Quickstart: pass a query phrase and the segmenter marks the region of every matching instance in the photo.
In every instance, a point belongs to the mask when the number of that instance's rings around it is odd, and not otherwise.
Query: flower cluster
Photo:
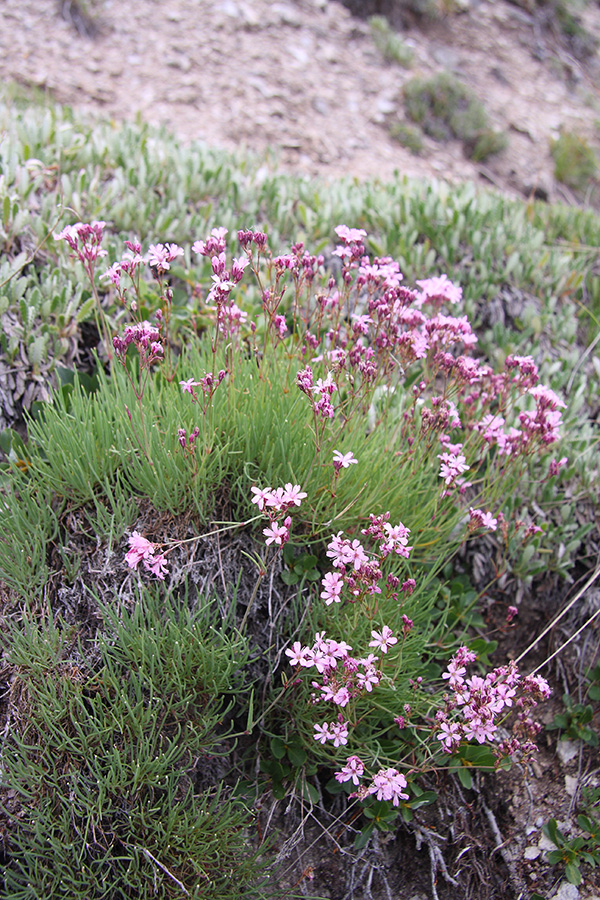
[[[151,542],[146,539],[135,530],[129,538],[129,550],[126,555],[125,559],[129,567],[136,570],[141,561],[147,570],[148,570],[160,580],[164,580],[166,572],[168,572],[165,555],[162,553],[157,553],[157,545]]]
[[[335,412],[334,408],[331,402],[331,398],[337,387],[333,380],[332,373],[328,373],[325,379],[319,378],[315,384],[313,378],[313,369],[308,365],[304,370],[297,372],[296,382],[300,390],[308,396],[315,415],[323,419],[333,419]]]
[[[138,351],[142,368],[146,368],[157,361],[161,361],[163,357],[163,347],[161,341],[160,328],[147,321],[143,321],[135,324],[126,326],[121,336],[114,336],[113,341],[113,346],[118,359],[124,364],[128,347],[133,344]]]
[[[183,248],[173,243],[164,244],[159,243],[149,245],[147,260],[148,265],[154,270],[157,276],[161,276],[170,270],[170,265],[176,259],[184,254]]]
[[[199,381],[195,381],[193,377],[179,382],[181,388],[183,393],[189,393],[193,402],[201,403],[199,397],[193,388],[200,387],[203,395],[202,411],[205,414],[217,389],[227,375],[227,371],[223,369],[218,372],[215,377],[212,373],[207,373],[201,377]]]
[[[473,508],[469,508],[469,522],[468,527],[471,532],[480,528],[484,528],[490,531],[496,531],[498,523],[498,519],[494,518],[491,512]]]
[[[550,695],[550,689],[543,677],[532,675],[524,677],[519,675],[517,664],[513,662],[495,669],[483,677],[476,675],[466,678],[467,666],[476,659],[476,654],[462,646],[451,661],[442,677],[446,680],[453,693],[447,700],[445,710],[438,711],[436,718],[439,730],[437,738],[445,752],[453,753],[463,741],[475,741],[480,744],[493,743],[497,734],[500,717],[504,718],[513,706],[519,710],[513,738],[498,745],[495,750],[498,758],[517,753],[529,754],[537,749],[534,739],[541,727],[530,718],[529,713],[540,699],[547,699]]]
[[[294,485],[287,483],[284,488],[280,487],[274,490],[269,487],[262,489],[252,485],[251,491],[255,495],[251,498],[251,502],[257,504],[259,510],[269,517],[270,524],[263,532],[267,546],[273,543],[280,547],[289,540],[291,521],[291,516],[287,515],[288,511],[301,505],[301,501],[307,496],[306,492],[302,491],[299,485]]]
[[[364,692],[370,693],[380,680],[380,671],[376,665],[380,658],[371,653],[363,658],[356,658],[350,655],[352,647],[343,641],[339,642],[325,637],[325,632],[315,634],[315,643],[310,647],[296,641],[291,649],[285,650],[291,665],[306,668],[314,667],[321,677],[321,682],[313,681],[312,686],[319,692],[312,695],[313,703],[325,701],[342,708]],[[382,634],[371,632],[375,637],[369,646],[385,647],[382,652],[387,652],[387,648],[398,641],[385,625]]]
[[[410,530],[400,522],[396,526],[389,523],[390,514],[387,512],[380,516],[371,515],[369,527],[362,530],[362,534],[379,542],[377,555],[369,555],[359,539],[352,540],[343,537],[343,532],[339,532],[331,538],[326,553],[331,560],[335,571],[326,573],[321,582],[323,589],[320,595],[327,605],[341,602],[343,589],[347,588],[353,599],[362,599],[383,592],[379,583],[383,577],[381,566],[383,560],[392,553],[408,559],[413,547],[408,545]],[[401,586],[406,593],[413,593],[415,582],[410,579]],[[387,582],[388,593],[399,584],[399,580],[392,575]],[[397,599],[397,595],[392,592],[391,596]]]
[[[59,233],[54,235],[54,240],[65,240],[75,256],[77,256],[87,269],[99,259],[107,255],[107,251],[101,248],[104,227],[107,224],[103,221],[94,221],[90,224],[82,222],[67,226]]]
[[[219,328],[223,334],[229,335],[237,331],[246,322],[247,314],[238,307],[230,298],[231,291],[242,280],[245,269],[250,264],[247,258],[234,258],[230,269],[227,268],[226,249],[226,237],[228,230],[223,227],[213,229],[206,241],[196,240],[192,246],[192,251],[203,256],[210,257],[213,272],[212,279],[213,283],[206,302],[216,303]]]
[[[409,795],[403,791],[407,786],[407,781],[404,775],[394,768],[382,769],[372,777],[371,785],[360,785],[360,781],[364,774],[365,768],[364,764],[358,756],[350,756],[341,770],[335,773],[336,780],[341,783],[351,781],[355,786],[359,786],[357,791],[349,796],[355,796],[362,800],[366,799],[370,795],[375,794],[378,801],[391,801],[394,806],[399,806],[399,801],[409,799]]]

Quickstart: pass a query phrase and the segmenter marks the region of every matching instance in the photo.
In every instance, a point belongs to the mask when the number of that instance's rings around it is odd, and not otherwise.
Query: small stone
[[[434,60],[440,65],[449,70],[458,69],[460,66],[460,56],[452,47],[438,46],[432,48],[431,52]]]
[[[565,881],[563,881],[551,900],[578,900],[579,896],[579,890],[575,885]]]
[[[232,18],[240,18],[240,10],[237,4],[232,0],[222,0],[222,2],[218,4],[219,11]]]
[[[396,107],[396,103],[389,97],[384,95],[380,95],[376,103],[377,112],[383,116],[388,115],[395,111]]]
[[[306,66],[310,60],[310,56],[308,52],[302,47],[298,45],[294,44],[289,44],[286,49],[291,56],[302,66]]]
[[[545,851],[551,851],[557,849],[556,845],[545,835],[547,834],[542,833],[538,842],[538,846],[540,850]]]
[[[184,54],[176,54],[167,58],[167,66],[186,72],[191,68],[192,63],[188,56]]]
[[[524,852],[524,858],[528,860],[535,860],[540,856],[542,851],[538,847],[532,846],[528,846]]]
[[[276,3],[271,6],[271,11],[279,20],[282,24],[294,27],[300,27],[302,23],[302,19],[300,14],[293,6],[282,3]]]
[[[557,747],[557,754],[562,764],[565,765],[579,755],[579,747],[576,742],[568,740],[559,740]]]
[[[579,779],[577,777],[569,775],[565,775],[565,790],[568,796],[574,796],[578,788]]]
[[[312,106],[315,111],[319,114],[325,116],[329,114],[330,110],[330,106],[323,98],[319,97],[315,97],[312,101]]]

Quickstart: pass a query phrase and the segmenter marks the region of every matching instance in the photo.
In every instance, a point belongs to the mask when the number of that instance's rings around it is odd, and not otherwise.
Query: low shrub
[[[480,161],[506,148],[506,137],[490,128],[484,106],[475,96],[469,88],[449,72],[442,72],[429,79],[415,78],[408,82],[404,87],[405,110],[410,119],[422,127],[424,132],[438,141],[445,141],[455,139],[462,141],[466,155],[475,160]]]

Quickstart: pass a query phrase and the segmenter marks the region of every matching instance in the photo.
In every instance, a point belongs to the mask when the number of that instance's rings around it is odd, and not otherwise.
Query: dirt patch
[[[176,0],[150,4],[145,0],[129,0],[126,9],[117,0],[4,0],[0,13],[0,78],[43,89],[60,102],[118,121],[135,118],[166,125],[185,141],[198,140],[231,150],[249,148],[280,169],[315,176],[391,177],[396,171],[405,176],[443,177],[452,181],[473,180],[519,194],[537,193],[550,199],[573,199],[567,190],[554,181],[550,142],[563,128],[575,130],[598,148],[598,58],[593,54],[580,61],[553,23],[544,22],[534,4],[471,0],[445,5],[451,12],[434,19],[403,17],[402,37],[415,52],[411,69],[386,63],[372,41],[368,24],[336,0]],[[386,124],[402,107],[402,85],[411,77],[444,70],[451,70],[473,89],[488,111],[492,126],[507,132],[508,148],[482,165],[467,160],[458,141],[441,144],[426,137],[422,154],[417,157],[390,137]],[[600,8],[589,3],[583,12],[586,34],[600,38]],[[412,5],[388,3],[388,7]]]

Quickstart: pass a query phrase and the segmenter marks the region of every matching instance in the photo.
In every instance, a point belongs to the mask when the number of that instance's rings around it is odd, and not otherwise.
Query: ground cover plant
[[[483,615],[485,598],[504,633],[520,618],[514,596],[550,573],[568,582],[576,560],[584,572],[593,522],[577,518],[574,506],[593,502],[597,433],[583,421],[598,399],[593,381],[595,312],[584,305],[598,220],[440,186],[380,185],[322,187],[273,177],[254,184],[250,164],[184,151],[143,130],[93,131],[95,148],[67,112],[9,115],[12,140],[1,147],[5,164],[3,311],[6,397],[16,368],[24,385],[42,385],[47,402],[31,404],[36,390],[5,407],[3,506],[4,535],[0,545],[7,696],[2,765],[5,896],[114,896],[230,896],[284,892],[311,884],[308,870],[289,884],[272,862],[254,812],[271,797],[336,819],[357,855],[434,804],[450,772],[467,791],[477,786],[473,775],[530,759],[540,729],[536,705],[550,693],[544,677],[498,656]],[[180,178],[163,175],[167,153]],[[575,234],[587,236],[575,251],[565,243]],[[55,392],[39,376],[55,372]],[[592,349],[581,359],[582,334]],[[516,588],[494,595],[494,584]]]

